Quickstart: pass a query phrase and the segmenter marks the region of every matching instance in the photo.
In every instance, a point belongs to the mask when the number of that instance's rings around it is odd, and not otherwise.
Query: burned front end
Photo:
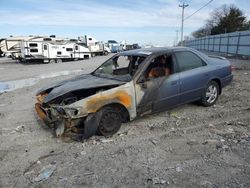
[[[80,114],[81,109],[69,107],[70,105],[71,104],[77,101],[77,97],[73,97],[73,93],[71,97],[67,96],[62,96],[55,100],[45,104],[44,99],[50,94],[46,93],[42,93],[38,95],[37,96],[37,103],[35,104],[35,108],[38,115],[45,123],[45,124],[54,129],[57,136],[67,135],[71,136],[75,135],[84,134],[84,125],[86,117],[87,114]]]
[[[98,78],[91,75],[86,75],[81,78],[64,83],[59,84],[42,90],[37,93],[37,101],[35,105],[35,108],[38,115],[48,126],[54,129],[57,136],[67,135],[68,136],[73,136],[82,135],[82,137],[87,138],[95,134],[97,129],[98,123],[98,110],[102,108],[103,106],[113,104],[119,104],[124,107],[124,111],[128,111],[128,116],[132,115],[131,117],[135,116],[135,103],[133,93],[133,87],[131,87],[132,82],[127,83],[111,80],[103,80],[102,78]],[[125,112],[121,114],[126,114]]]

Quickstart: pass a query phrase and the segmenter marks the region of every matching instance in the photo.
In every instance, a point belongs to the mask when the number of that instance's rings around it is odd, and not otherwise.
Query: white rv
[[[99,41],[93,37],[88,35],[84,35],[86,36],[82,36],[78,37],[78,43],[84,45],[89,48],[89,49],[92,54],[92,56],[99,55],[106,55],[111,52],[110,50],[107,46],[106,47],[104,43]]]
[[[52,41],[52,40],[48,38],[49,39],[44,39],[44,41],[21,41],[20,43],[21,51],[21,55],[20,59],[22,62],[37,61],[42,61],[45,63],[57,63],[68,60],[73,60],[86,59],[91,58],[91,54],[89,49],[82,45],[69,41],[60,41],[62,42]]]
[[[24,40],[28,41],[29,40],[41,40],[44,38],[40,36],[12,36],[0,41],[0,46],[1,50],[4,56],[9,57],[15,59],[19,57],[20,55],[21,50],[20,47],[20,42]]]

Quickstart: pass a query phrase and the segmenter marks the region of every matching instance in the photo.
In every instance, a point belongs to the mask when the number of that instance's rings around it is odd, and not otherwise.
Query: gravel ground
[[[24,65],[4,58],[0,58],[0,81],[15,81],[19,80],[26,81],[35,78],[39,78],[23,87],[12,91],[0,94],[0,187],[214,187],[250,187],[250,66],[250,60],[229,60],[235,65],[234,78],[232,84],[226,87],[215,106],[206,108],[192,104],[181,106],[173,110],[146,116],[123,125],[119,133],[109,138],[96,137],[80,142],[76,142],[66,139],[55,138],[49,129],[41,123],[34,112],[35,94],[40,87],[71,77],[77,74],[89,72],[99,65],[108,56],[101,56],[88,60],[73,62],[67,62],[60,64],[32,64]],[[45,177],[41,176],[41,172],[44,172]]]

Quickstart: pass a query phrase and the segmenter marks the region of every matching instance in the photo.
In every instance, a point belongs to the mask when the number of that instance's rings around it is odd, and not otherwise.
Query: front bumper
[[[42,120],[47,124],[50,124],[54,122],[48,117],[48,116],[45,110],[43,109],[41,104],[40,103],[36,103],[35,105],[35,109],[37,113],[37,114],[40,118]]]
[[[88,138],[92,136],[96,133],[98,126],[98,121],[99,117],[95,114],[89,114],[88,116],[79,118],[66,118],[62,116],[58,115],[59,116],[54,116],[52,112],[54,109],[50,108],[43,108],[41,103],[39,102],[35,104],[35,109],[37,113],[37,114],[42,121],[51,128],[53,128],[55,131],[56,136],[62,136],[77,137],[81,136],[81,138]]]

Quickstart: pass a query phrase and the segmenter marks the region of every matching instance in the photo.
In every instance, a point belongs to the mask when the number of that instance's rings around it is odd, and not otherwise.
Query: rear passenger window
[[[180,72],[193,69],[204,66],[205,64],[202,59],[193,53],[192,52],[184,51],[182,52],[175,52],[176,57],[178,65],[179,65]]]

